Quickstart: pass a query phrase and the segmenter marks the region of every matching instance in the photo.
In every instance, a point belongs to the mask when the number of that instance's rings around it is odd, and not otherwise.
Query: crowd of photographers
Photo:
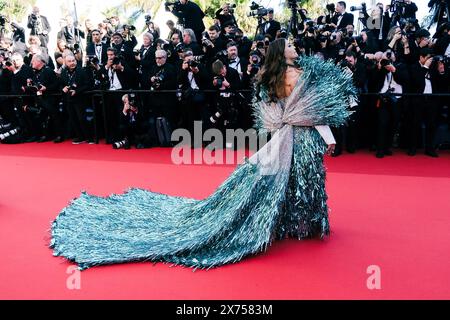
[[[414,155],[422,146],[428,156],[437,157],[436,138],[439,125],[448,120],[449,98],[425,95],[449,92],[450,23],[438,21],[439,26],[433,38],[427,29],[420,29],[416,16],[417,6],[409,0],[393,1],[391,7],[378,4],[375,8],[357,7],[347,8],[345,2],[327,5],[325,14],[313,20],[300,8],[300,21],[284,28],[274,19],[274,11],[252,3],[250,15],[258,18],[258,29],[253,41],[243,34],[233,13],[234,5],[224,4],[215,14],[215,24],[206,28],[203,22],[204,13],[196,4],[187,0],[164,4],[179,20],[166,22],[170,31],[167,39],[162,39],[159,28],[146,16],[146,27],[139,49],[134,26],[121,24],[116,16],[95,25],[88,19],[82,28],[70,16],[61,21],[56,50],[53,54],[48,52],[50,25],[36,6],[27,21],[31,34],[26,45],[24,29],[14,23],[11,36],[2,38],[0,56],[0,94],[14,94],[22,97],[0,97],[0,138],[3,142],[62,141],[71,137],[73,143],[94,142],[95,134],[102,135],[116,148],[144,148],[159,145],[170,145],[170,134],[173,129],[186,128],[194,135],[194,120],[203,121],[203,128],[234,129],[252,127],[251,102],[253,80],[263,64],[267,48],[272,40],[295,33],[294,45],[300,54],[320,56],[324,59],[332,59],[341,67],[352,74],[360,96],[352,105],[354,112],[347,126],[333,129],[337,142],[334,156],[366,147],[373,149],[379,158],[392,154],[391,147],[404,147],[409,155]],[[91,94],[92,90],[105,90],[103,97]],[[136,93],[124,93],[124,90],[143,90]],[[232,147],[232,141],[225,141],[225,147]],[[348,11],[358,12],[358,20]],[[356,35],[355,22],[361,31]],[[403,92],[417,95],[400,96]]]

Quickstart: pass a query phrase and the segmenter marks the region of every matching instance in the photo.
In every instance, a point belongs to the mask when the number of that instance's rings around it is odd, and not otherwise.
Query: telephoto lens
[[[126,149],[130,149],[130,146],[128,140],[129,139],[126,139],[113,143],[113,149],[119,149],[123,148]]]
[[[2,141],[8,138],[9,137],[16,135],[19,131],[19,130],[20,129],[17,128],[13,129],[2,134],[0,134],[0,141]]]

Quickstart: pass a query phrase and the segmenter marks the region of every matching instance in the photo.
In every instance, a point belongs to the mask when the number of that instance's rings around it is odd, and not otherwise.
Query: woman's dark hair
[[[262,88],[267,90],[269,101],[276,101],[285,95],[285,75],[287,67],[285,59],[285,51],[286,39],[280,38],[271,42],[268,48],[264,64],[257,76],[256,89],[256,97],[261,100],[260,93]]]

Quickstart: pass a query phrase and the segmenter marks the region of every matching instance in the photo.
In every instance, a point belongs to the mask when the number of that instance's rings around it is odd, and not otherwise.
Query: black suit
[[[175,93],[156,93],[152,95],[151,102],[151,107],[153,112],[155,116],[163,116],[167,118],[171,124],[175,123],[177,111],[176,109],[177,105]],[[154,82],[153,85],[154,91],[163,90],[173,90],[177,89],[177,76],[175,68],[171,65],[166,63],[162,66],[154,65],[150,73],[150,77],[147,81],[150,83],[153,76],[163,75],[163,79],[157,87]]]
[[[92,43],[89,43],[86,48],[86,54],[89,56],[96,56],[100,59],[99,60],[99,63],[102,65],[106,64],[107,60],[107,51],[108,47],[106,44],[102,43],[100,43],[101,50],[101,54],[100,57],[97,56],[96,52],[96,44]]]
[[[393,142],[394,134],[397,133],[401,113],[400,106],[400,101],[395,102],[392,100],[379,98],[375,102],[375,113],[377,125],[376,126],[376,143],[377,153],[383,154],[391,148]],[[403,91],[406,91],[407,84],[409,80],[409,73],[406,65],[402,63],[394,64],[396,71],[392,76],[393,80],[389,85],[391,86],[393,81],[394,81],[398,84],[402,86]],[[373,87],[376,93],[380,93],[383,87],[388,76],[389,72],[383,67],[380,71],[376,68],[370,78],[373,83]]]
[[[339,23],[339,15],[334,15],[331,22],[337,26],[336,28],[339,29],[345,28],[348,25],[353,25],[354,23],[354,15],[350,13],[345,12],[340,22]]]
[[[201,33],[205,30],[205,26],[202,19],[206,16],[198,5],[193,2],[189,1],[184,5],[178,3],[174,8],[173,14],[178,17],[179,21],[185,28],[189,28],[193,30],[198,40],[201,38]]]
[[[429,150],[434,150],[433,140],[435,136],[437,125],[437,120],[439,109],[439,105],[437,99],[433,97],[421,96],[415,96],[410,99],[410,103],[408,107],[407,113],[408,133],[409,141],[408,145],[409,149],[415,151],[419,143],[420,131],[421,123],[424,122],[426,126],[426,131],[425,148]],[[428,78],[431,82],[432,93],[438,93],[440,86],[440,81],[447,81],[441,78],[435,69],[427,69],[418,62],[410,66],[410,92],[415,93],[422,94],[426,87],[426,78]]]
[[[65,86],[70,87],[70,90],[75,90],[75,95],[71,97],[70,93],[64,94],[64,102],[69,115],[69,122],[75,134],[75,137],[82,140],[89,138],[89,131],[86,119],[86,97],[82,94],[89,89],[89,80],[85,71],[81,67],[76,67],[74,71],[70,71],[66,68],[63,69],[61,73],[60,79],[61,91]]]
[[[140,49],[139,55],[141,60],[140,59],[139,72],[139,80],[141,89],[145,90],[150,89],[150,75],[152,68],[156,65],[155,56],[156,51],[156,47],[154,44],[146,49],[143,45]]]
[[[81,41],[81,38],[85,39],[85,33],[81,30],[77,28],[70,28],[66,26],[67,27],[62,28],[61,33],[61,38],[63,41],[64,39],[67,44],[72,45]]]
[[[267,21],[262,24],[261,28],[261,32],[264,36],[264,34],[268,34],[271,36],[272,40],[275,40],[277,32],[278,31],[281,29],[281,26],[279,22],[274,20],[270,20],[272,21]]]

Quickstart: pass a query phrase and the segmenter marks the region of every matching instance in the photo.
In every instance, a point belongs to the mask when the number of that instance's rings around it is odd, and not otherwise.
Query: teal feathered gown
[[[314,125],[343,125],[350,114],[349,103],[355,93],[350,75],[343,72],[331,62],[324,62],[314,57],[300,57],[297,62],[304,71],[291,95],[275,104],[268,103],[264,94],[261,101],[254,99],[253,110],[256,120],[256,126],[261,135],[271,131],[272,139],[253,156],[245,159],[217,190],[204,200],[176,197],[140,189],[130,189],[126,194],[100,197],[84,193],[65,207],[52,224],[50,245],[56,256],[61,256],[78,264],[80,270],[99,265],[139,261],[165,262],[197,268],[210,268],[238,261],[246,256],[266,250],[274,239],[321,237],[329,233],[327,200],[323,162],[326,145]]]

